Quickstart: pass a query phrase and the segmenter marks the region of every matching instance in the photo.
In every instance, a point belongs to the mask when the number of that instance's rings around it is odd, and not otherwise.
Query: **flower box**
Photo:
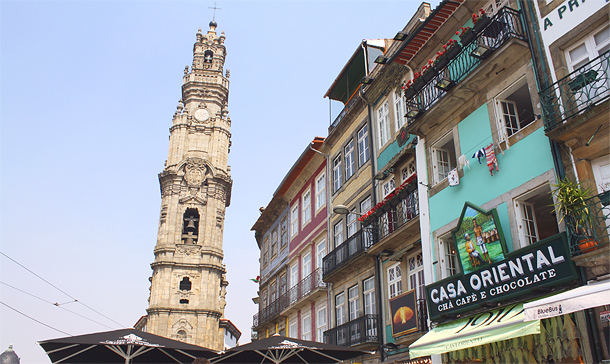
[[[417,92],[414,87],[410,87],[406,89],[405,88],[404,95],[407,100],[408,100],[414,97]]]
[[[419,77],[413,81],[413,83],[411,87],[418,91],[420,90],[425,86],[426,82],[421,76]]]
[[[444,54],[438,57],[437,57],[434,67],[437,71],[439,71],[443,69],[448,65],[449,61],[449,60],[446,55],[445,56]]]
[[[449,61],[457,57],[460,53],[462,49],[462,46],[459,44],[455,43],[445,52],[445,55]]]
[[[422,74],[421,78],[427,83],[431,81],[434,77],[438,75],[438,71],[435,68],[431,67],[427,69],[425,73]]]
[[[460,39],[462,46],[466,46],[476,39],[477,35],[475,32],[470,29],[464,32],[460,35]]]
[[[491,20],[487,15],[482,15],[477,18],[477,20],[473,26],[473,30],[478,33],[479,33],[484,29],[490,24]]]

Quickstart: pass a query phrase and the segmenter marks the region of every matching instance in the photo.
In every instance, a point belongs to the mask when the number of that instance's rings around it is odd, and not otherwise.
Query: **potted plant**
[[[480,14],[474,13],[472,16],[473,26],[473,30],[478,33],[479,33],[490,24],[491,20],[486,14],[484,10],[480,8],[479,13]]]
[[[443,47],[444,55],[446,56],[448,60],[451,60],[458,56],[462,49],[462,46],[454,39],[450,39]]]
[[[433,60],[429,60],[427,64],[422,67],[421,74],[421,76],[426,83],[430,82],[437,74],[438,76],[438,70],[433,67],[432,66]]]
[[[592,223],[591,218],[591,212],[588,207],[586,200],[590,197],[591,188],[583,188],[581,183],[577,182],[573,182],[566,178],[551,186],[557,188],[552,192],[556,199],[554,211],[560,212],[561,217],[560,222],[565,219],[576,239],[581,252],[587,252],[597,249],[597,241],[593,240],[591,227]]]
[[[419,72],[415,72],[414,75],[412,86],[416,91],[418,91],[422,89],[425,85],[426,84],[425,80],[421,77],[421,73]]]
[[[404,91],[404,95],[407,100],[409,100],[414,97],[417,92],[413,86],[413,80],[409,80],[404,84],[402,88]]]
[[[466,46],[476,39],[476,33],[469,27],[461,27],[460,30],[456,31],[456,36],[457,34],[460,38],[461,44],[464,46]]]

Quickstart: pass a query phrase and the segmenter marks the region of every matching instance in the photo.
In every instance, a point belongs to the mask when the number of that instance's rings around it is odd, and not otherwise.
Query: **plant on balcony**
[[[460,53],[462,48],[460,44],[454,39],[450,39],[443,47],[444,56],[446,56],[448,60],[451,60],[455,58]]]
[[[396,188],[390,193],[380,202],[370,210],[361,216],[358,220],[359,221],[365,224],[369,223],[371,219],[377,216],[381,211],[381,213],[385,212],[384,210],[397,205],[396,201],[400,202],[408,193],[412,191],[410,187],[411,182],[417,177],[416,173],[415,173],[401,184],[400,186]]]
[[[483,29],[487,27],[491,21],[491,20],[486,14],[484,10],[485,9],[479,9],[479,14],[475,13],[472,16],[473,26],[473,30],[478,33],[480,33]]]
[[[421,74],[419,72],[415,72],[414,75],[413,79],[408,81],[403,85],[402,89],[404,90],[404,94],[406,99],[411,99],[425,84],[422,79],[420,79]]]
[[[438,70],[432,66],[434,61],[435,60],[431,59],[430,59],[427,64],[422,67],[421,72],[421,76],[426,83],[430,82],[437,74],[438,76]]]
[[[557,188],[552,192],[556,199],[554,211],[560,212],[561,217],[560,222],[565,219],[567,224],[570,225],[574,232],[578,237],[578,246],[582,252],[586,252],[597,249],[597,242],[592,237],[591,222],[591,213],[586,201],[590,196],[591,188],[584,188],[580,182],[573,182],[566,178],[551,186]]]
[[[456,36],[457,34],[460,38],[461,44],[464,46],[466,46],[476,39],[476,33],[469,27],[461,27],[460,30],[456,31]]]

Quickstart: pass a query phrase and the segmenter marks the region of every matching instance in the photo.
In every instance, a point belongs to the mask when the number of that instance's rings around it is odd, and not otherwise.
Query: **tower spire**
[[[211,21],[215,22],[215,16],[216,10],[222,10],[222,8],[218,8],[216,5],[216,0],[215,0],[214,5],[214,7],[209,7],[209,9],[213,9],[214,11],[213,16],[213,20]]]

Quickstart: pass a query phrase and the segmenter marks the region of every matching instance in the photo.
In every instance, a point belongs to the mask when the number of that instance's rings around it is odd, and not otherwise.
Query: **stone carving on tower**
[[[192,67],[186,67],[184,71],[181,99],[174,114],[170,130],[169,151],[164,170],[159,174],[161,194],[161,208],[157,243],[154,252],[155,258],[151,266],[153,270],[146,327],[148,332],[217,350],[224,350],[224,335],[219,322],[224,317],[225,299],[227,285],[222,246],[225,209],[230,203],[232,180],[227,162],[230,145],[230,120],[228,108],[229,70],[223,71],[226,53],[224,32],[218,36],[216,31],[217,23],[212,21],[206,35],[199,29],[193,51]]]

